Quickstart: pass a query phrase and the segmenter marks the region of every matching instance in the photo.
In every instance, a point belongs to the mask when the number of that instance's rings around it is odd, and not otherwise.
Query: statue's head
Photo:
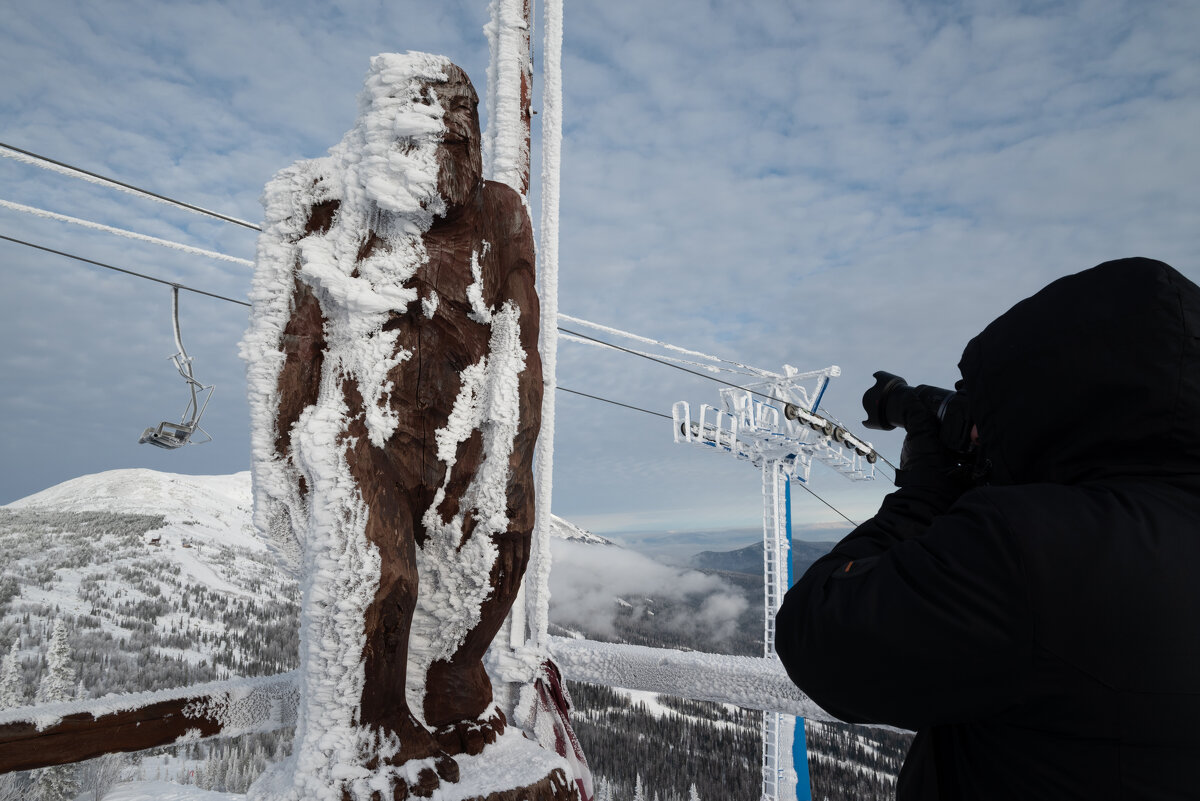
[[[459,66],[448,63],[445,68],[446,80],[442,82],[431,82],[430,86],[444,112],[443,121],[445,132],[437,153],[439,169],[438,178],[438,190],[449,210],[464,204],[473,194],[482,180],[481,138],[478,111],[478,97],[468,76]]]
[[[477,95],[464,71],[444,57],[414,52],[399,54],[384,54],[374,57],[359,100],[359,116],[355,126],[331,153],[343,161],[368,200],[380,211],[423,218],[426,228],[434,216],[448,214],[467,203],[482,183],[482,168]]]

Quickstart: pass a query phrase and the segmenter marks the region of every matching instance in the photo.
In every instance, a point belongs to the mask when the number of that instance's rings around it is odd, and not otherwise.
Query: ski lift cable
[[[185,361],[189,361],[179,338],[177,292],[181,289],[250,308],[249,303],[119,267],[0,234],[0,240],[4,240],[103,268],[173,287],[176,297],[173,310],[175,324],[174,328],[177,346]],[[672,418],[668,415],[595,395],[570,389],[559,385],[556,389],[569,393],[650,415],[670,420]],[[812,494],[849,522],[853,521],[822,498],[809,487],[802,485],[806,491]],[[179,367],[181,373],[190,384],[196,384],[195,379]]]
[[[261,227],[250,222],[178,200],[105,176],[4,143],[0,141],[0,155],[85,180],[91,179],[140,195],[261,232]],[[682,353],[734,366],[755,375],[770,377],[775,373],[734,361],[673,345],[629,332],[560,313],[558,319],[648,344],[652,344]],[[673,366],[663,360],[582,334],[570,332],[559,325],[558,330],[592,342]],[[222,254],[205,252],[203,254],[253,267],[253,262]],[[736,373],[741,371],[726,368],[716,368]],[[191,247],[176,244],[167,246]],[[737,386],[728,382],[720,382],[732,386]],[[91,227],[99,224],[86,223]],[[708,378],[713,377],[696,374]]]
[[[560,386],[556,389],[586,398],[591,398],[595,401],[600,401],[624,408],[642,412],[642,414],[651,415],[658,417],[665,417],[669,420],[674,420],[670,415],[666,415],[659,411],[652,411],[617,401],[611,401],[607,398],[602,398],[597,395],[588,395],[588,393],[575,390],[569,390],[564,386]],[[799,482],[800,486],[808,493],[838,514],[839,517],[854,526],[858,526],[857,522],[847,517],[845,513],[818,494],[804,482]]]
[[[795,414],[798,419],[802,419],[811,425],[825,424],[827,421],[805,410],[796,408],[784,401],[771,395],[741,386],[711,375],[703,373],[627,348],[558,326],[558,330],[567,334],[600,343],[617,350],[649,360],[726,386],[745,391],[786,407],[785,414]],[[839,437],[845,436],[849,440],[855,441],[868,452],[879,453],[874,448],[866,445],[861,439],[854,435],[844,426],[838,425]],[[887,464],[891,465],[890,461],[883,459]],[[833,425],[830,421],[831,433]]]
[[[111,186],[125,192],[145,197],[260,232],[262,227],[250,222],[178,200],[105,176],[4,143],[0,141],[0,155],[37,167],[91,182]]]
[[[250,303],[198,289],[188,286],[108,264],[1,234],[0,239],[15,243],[107,269],[166,285],[247,307],[251,307]]]
[[[250,303],[198,289],[185,285],[108,264],[69,253],[35,244],[30,242],[0,234],[1,239],[89,264],[180,289],[185,290],[250,308]],[[668,415],[581,392],[568,389],[561,386],[557,389],[668,419],[673,419]],[[186,356],[177,334],[177,347]],[[177,306],[174,312],[177,321]]]
[[[59,250],[0,234],[0,239],[4,240],[114,271],[214,298],[247,307],[252,304],[181,284],[112,265]],[[700,377],[709,379],[728,386],[741,389],[737,385],[704,373],[700,373],[659,358],[597,339],[559,326],[558,330],[571,336],[590,341],[602,346],[629,353]],[[580,392],[573,393],[643,412],[647,410]],[[747,391],[779,403],[779,399],[751,390]],[[880,454],[881,459],[895,470],[895,466]],[[647,412],[654,415],[667,417],[658,412]]]
[[[150,243],[184,252],[253,267],[253,261],[172,241],[102,224],[95,222],[9,201],[0,198],[0,207],[44,218],[50,219],[112,234],[131,239]]]
[[[250,223],[144,190],[138,187],[32,153],[0,142],[0,154],[40,166],[51,165],[78,177],[86,176],[115,186],[190,210],[257,230],[261,228]],[[0,206],[88,227],[180,250],[253,267],[252,261],[140,234],[6,201],[0,199]],[[770,372],[734,361],[687,349],[604,325],[559,313],[558,319],[689,355],[738,367],[755,375],[766,377],[776,375]],[[656,356],[628,348],[558,326],[557,330],[569,335],[579,341],[585,341],[624,352],[735,388],[742,388],[735,384],[673,363],[677,361],[707,370],[715,369],[738,374],[742,371],[701,364],[667,356]],[[20,243],[124,272],[136,273],[27,243]],[[778,403],[782,401],[769,395],[752,390],[747,391]],[[883,461],[895,470],[895,466],[880,454]],[[190,291],[206,294],[211,294],[185,286]],[[21,241],[7,237],[11,241]]]
[[[688,349],[612,327],[559,313],[559,319],[573,324],[580,325],[602,332],[647,344],[654,345],[684,354],[714,362],[718,362],[734,366],[739,369],[720,368],[714,365],[712,369],[725,369],[731,372],[745,373],[763,377],[778,377],[773,372],[747,365],[720,357],[693,350]]]
[[[674,419],[669,415],[653,411],[594,395],[566,388],[558,385],[556,389],[572,394],[588,398],[651,415],[669,420]]]
[[[814,491],[804,482],[796,482],[805,490],[818,500],[836,513],[852,525],[856,527],[861,525],[850,518]]]
[[[644,351],[632,350],[630,351],[641,356],[653,356],[677,364],[681,364],[695,367],[712,372],[725,372],[754,377],[761,377],[761,373],[753,373],[741,370],[737,370],[717,365],[689,360],[662,354],[651,354]],[[563,337],[564,340],[594,347],[610,347],[609,343],[596,340],[582,339],[569,334]]]

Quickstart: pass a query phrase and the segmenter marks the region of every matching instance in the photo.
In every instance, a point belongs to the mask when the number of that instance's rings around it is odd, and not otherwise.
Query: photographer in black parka
[[[1056,281],[1002,315],[966,346],[959,367],[977,447],[967,456],[945,447],[936,415],[911,392],[905,395],[906,436],[894,491],[875,514],[811,567],[788,593],[777,619],[777,651],[793,681],[827,711],[847,722],[885,724],[917,731],[899,780],[899,800],[1200,799],[1200,288],[1163,262],[1123,258]]]

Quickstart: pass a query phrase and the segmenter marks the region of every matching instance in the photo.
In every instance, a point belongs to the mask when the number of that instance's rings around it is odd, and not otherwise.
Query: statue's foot
[[[479,718],[458,721],[439,727],[434,733],[441,747],[447,754],[464,754],[472,756],[478,755],[489,745],[495,742],[499,735],[503,733],[506,727],[506,721],[502,712],[493,704]]]
[[[460,776],[458,764],[447,754],[432,760],[432,767],[421,768],[414,781],[394,776],[390,796],[377,791],[372,794],[371,801],[406,801],[410,799],[431,797],[443,782],[454,783],[458,782]]]

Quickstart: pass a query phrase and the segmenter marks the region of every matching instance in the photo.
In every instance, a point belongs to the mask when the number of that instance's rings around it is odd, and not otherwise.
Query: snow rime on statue
[[[516,597],[528,555],[534,509],[532,463],[542,397],[532,232],[521,197],[511,188],[482,180],[477,97],[464,71],[441,57],[413,53],[373,58],[355,126],[327,157],[299,163],[276,175],[265,191],[266,224],[259,242],[251,324],[242,344],[250,385],[256,522],[301,577],[301,697],[293,755],[253,786],[249,797],[260,799],[570,799],[577,797],[569,763],[510,728],[494,702],[482,658]]]

